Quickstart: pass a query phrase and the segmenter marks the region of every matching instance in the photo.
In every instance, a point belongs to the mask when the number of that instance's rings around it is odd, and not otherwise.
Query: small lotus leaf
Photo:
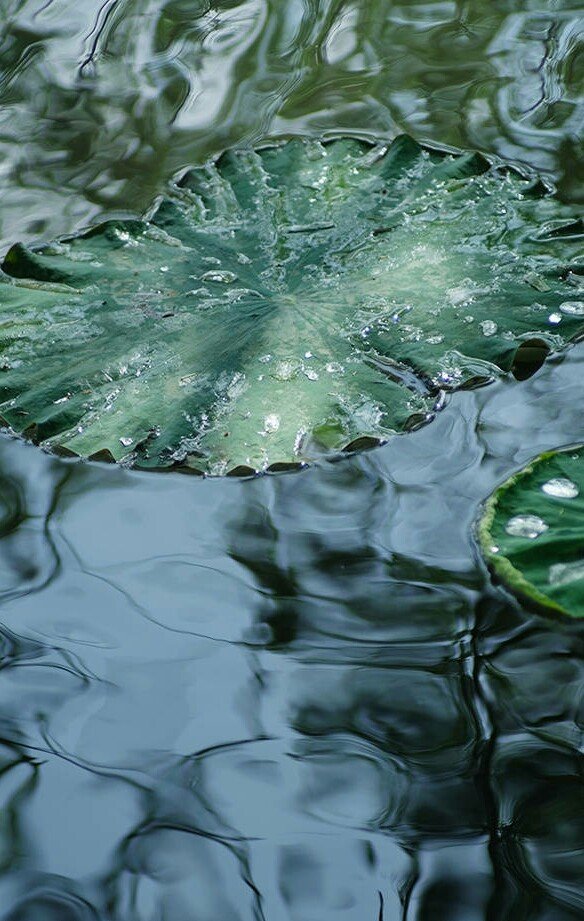
[[[494,572],[511,591],[542,609],[575,617],[584,617],[584,446],[545,453],[500,486],[487,503],[479,527],[481,547]]]

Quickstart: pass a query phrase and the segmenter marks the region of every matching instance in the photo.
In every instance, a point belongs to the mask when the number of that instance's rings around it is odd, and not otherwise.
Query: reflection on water
[[[581,744],[582,624],[553,622],[527,613],[490,579],[477,557],[471,531],[478,504],[493,487],[537,451],[584,437],[582,415],[584,348],[577,347],[530,380],[455,395],[433,424],[368,454],[294,474],[239,481],[144,474],[54,459],[17,441],[0,442],[3,499],[0,548],[4,655],[0,678],[3,748],[0,900],[10,921],[101,919],[108,921],[376,919],[417,921],[515,918],[560,921],[582,917],[582,833]]]
[[[478,558],[471,532],[480,501],[501,481],[539,451],[584,439],[582,411],[584,346],[578,346],[530,379],[454,395],[431,425],[371,453],[294,474],[238,482],[146,474],[59,460],[4,436],[0,441],[0,917],[5,921],[559,921],[583,917],[582,624],[553,622],[528,613],[491,580]],[[0,0],[0,151],[2,244],[68,232],[109,211],[143,211],[174,172],[238,141],[255,142],[296,133],[331,134],[347,131],[384,139],[404,130],[434,143],[473,146],[547,171],[570,201],[582,200],[583,22],[578,0],[422,0],[415,2],[314,0]]]
[[[370,138],[389,138],[403,130],[436,143],[474,147],[548,171],[557,180],[564,197],[583,200],[584,170],[582,85],[584,81],[584,21],[580,0],[420,0],[401,2],[369,0],[83,0],[0,0],[0,167],[4,182],[0,235],[2,249],[15,239],[51,237],[87,223],[105,210],[141,212],[173,173],[237,142],[257,142],[298,133],[327,134],[350,130]]]

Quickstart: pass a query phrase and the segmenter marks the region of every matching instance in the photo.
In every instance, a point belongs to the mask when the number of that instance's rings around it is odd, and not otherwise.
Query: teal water
[[[432,423],[368,453],[289,474],[240,481],[151,474],[60,460],[18,440],[0,438],[0,720],[0,918],[12,921],[484,921],[574,921],[583,913],[582,625],[544,619],[523,608],[492,580],[478,556],[473,528],[481,502],[497,484],[542,450],[584,440],[584,347],[579,345],[549,360],[534,377],[450,395]],[[173,174],[228,146],[302,134],[323,137],[346,132],[383,141],[404,130],[432,144],[471,147],[542,171],[575,208],[583,198],[584,12],[571,2],[233,2],[89,2],[0,0],[0,229],[3,252],[15,240],[47,239],[82,228],[108,214],[135,215],[148,210]]]

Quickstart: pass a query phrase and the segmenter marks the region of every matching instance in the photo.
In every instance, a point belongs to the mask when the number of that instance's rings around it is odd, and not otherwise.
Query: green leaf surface
[[[500,486],[487,503],[479,527],[480,544],[487,560],[501,580],[510,590],[541,608],[575,617],[584,617],[584,446],[544,454]]]
[[[221,474],[239,465],[261,469],[270,464],[309,460],[365,436],[383,439],[431,411],[438,392],[512,369],[517,346],[536,337],[544,348],[559,348],[584,329],[584,304],[578,255],[583,238],[574,215],[543,188],[510,171],[495,169],[477,154],[451,155],[426,150],[405,136],[384,149],[346,138],[327,143],[296,140],[269,149],[230,151],[216,161],[188,173],[167,195],[150,221],[109,221],[83,235],[30,249],[16,244],[5,257],[0,282],[0,410],[15,430],[33,433],[41,442],[89,456],[99,451],[145,466],[190,465]]]

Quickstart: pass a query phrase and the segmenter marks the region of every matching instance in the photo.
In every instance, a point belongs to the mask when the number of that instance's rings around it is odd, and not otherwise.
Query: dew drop
[[[507,534],[514,537],[521,537],[531,539],[535,539],[548,530],[548,526],[539,516],[529,515],[520,515],[510,518],[505,528]]]
[[[566,301],[560,305],[560,311],[565,314],[571,316],[584,316],[584,301]]]
[[[292,380],[295,375],[296,367],[293,362],[284,360],[279,363],[276,369],[275,375],[278,380],[283,381],[287,381]]]
[[[202,275],[201,280],[205,282],[213,282],[227,284],[233,283],[237,279],[237,275],[235,273],[225,270],[220,271],[218,270],[210,270]]]
[[[558,586],[571,584],[584,578],[584,561],[577,561],[570,563],[561,563],[555,564],[550,567],[548,580],[550,585]]]
[[[579,488],[570,480],[566,478],[554,478],[542,485],[541,490],[547,495],[554,498],[563,498],[567,499],[576,498],[579,494]]]
[[[278,430],[280,426],[280,422],[279,417],[275,414],[271,414],[266,416],[264,422],[264,430],[266,434],[274,433]]]
[[[496,323],[491,320],[486,320],[479,323],[484,336],[487,337],[493,336],[497,331],[498,328]]]

